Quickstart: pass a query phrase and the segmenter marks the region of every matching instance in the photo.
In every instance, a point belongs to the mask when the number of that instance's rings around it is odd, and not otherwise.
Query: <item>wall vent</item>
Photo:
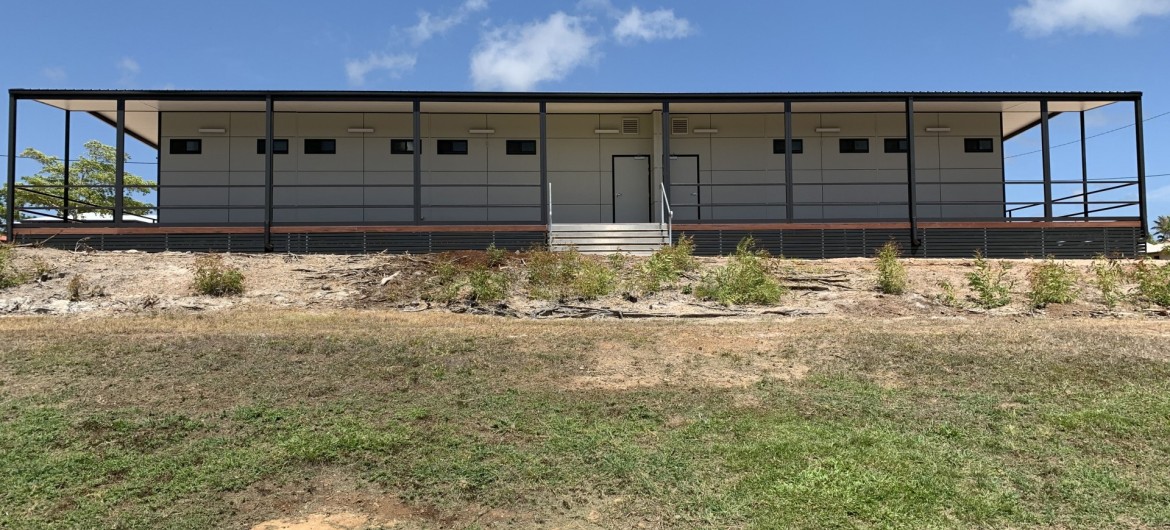
[[[635,135],[640,134],[640,122],[638,118],[632,117],[622,118],[622,126],[621,128],[622,134],[633,134]]]
[[[673,135],[684,135],[689,134],[689,118],[682,117],[680,118],[672,118],[671,129]]]

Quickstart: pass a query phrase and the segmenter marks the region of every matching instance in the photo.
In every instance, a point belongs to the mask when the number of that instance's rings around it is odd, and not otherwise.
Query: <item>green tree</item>
[[[1156,241],[1160,243],[1170,242],[1170,214],[1157,217],[1153,226],[1153,233]]]
[[[84,144],[85,153],[70,165],[70,178],[69,197],[71,209],[67,216],[72,219],[83,213],[97,212],[112,216],[112,210],[114,206],[116,148],[91,139]],[[24,207],[56,212],[63,214],[65,192],[64,181],[64,162],[61,158],[49,155],[32,148],[26,148],[20,156],[40,163],[40,168],[35,174],[22,177],[16,191],[16,203]],[[129,215],[145,215],[154,210],[154,206],[139,199],[153,192],[153,183],[126,171],[124,175],[124,212]],[[8,205],[4,204],[0,209],[0,214],[6,214]],[[3,197],[7,197],[7,185],[1,189]],[[130,154],[124,154],[124,161],[130,161]]]

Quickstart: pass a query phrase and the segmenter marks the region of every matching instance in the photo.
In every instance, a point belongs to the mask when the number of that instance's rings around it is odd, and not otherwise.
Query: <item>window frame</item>
[[[871,147],[869,138],[839,138],[839,154],[869,154]],[[859,142],[864,142],[864,149],[858,149]],[[851,146],[847,150],[847,145]]]
[[[534,156],[538,154],[538,144],[537,140],[531,139],[506,139],[505,150],[506,155],[525,156]],[[531,152],[525,149],[521,149],[522,146],[526,146],[530,144],[531,146]]]
[[[390,150],[392,155],[414,155],[414,143],[413,139],[390,139]],[[407,146],[404,148],[399,146],[403,145]]]
[[[303,144],[303,153],[306,155],[333,155],[337,154],[337,143],[336,139],[324,138],[305,138]],[[310,150],[310,145],[314,145],[316,149]],[[326,149],[326,146],[331,146],[333,149]]]
[[[290,142],[288,138],[273,138],[273,155],[285,155],[289,154]],[[266,139],[260,137],[257,141],[257,155],[265,155],[265,147]],[[282,150],[280,146],[282,141],[284,146]]]
[[[978,154],[995,153],[995,139],[988,137],[979,137],[975,138],[964,138],[964,152],[969,153]],[[986,150],[982,146],[983,141],[987,143]]]
[[[468,156],[469,154],[470,148],[468,139],[436,139],[436,155]],[[462,151],[453,148],[453,146],[457,145],[461,143],[463,147]]]
[[[170,155],[198,155],[202,154],[202,138],[172,138],[169,142],[169,147],[168,151]],[[196,146],[194,150],[189,149],[192,145]],[[180,145],[182,147],[177,149]]]
[[[785,154],[786,144],[786,139],[782,138],[777,139],[773,139],[773,154]],[[792,138],[793,150],[793,154],[804,154],[804,149],[803,138]]]
[[[884,153],[889,154],[907,154],[909,151],[909,138],[885,138],[883,142]]]

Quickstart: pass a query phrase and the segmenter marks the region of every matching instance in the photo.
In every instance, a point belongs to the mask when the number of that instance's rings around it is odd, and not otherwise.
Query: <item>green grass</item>
[[[806,320],[799,326],[776,322],[706,324],[669,322],[546,322],[486,320],[453,316],[337,312],[110,318],[72,321],[27,318],[0,321],[8,343],[0,353],[0,528],[157,528],[242,527],[289,513],[278,496],[329,469],[420,506],[422,527],[471,526],[466,510],[496,507],[524,514],[544,514],[567,499],[599,509],[607,527],[629,527],[646,520],[677,528],[1043,528],[1160,527],[1170,522],[1170,410],[1170,366],[1159,342],[1161,323],[981,320],[963,323]],[[662,378],[653,386],[628,389],[581,385],[575,376],[603,369],[597,358],[613,347],[638,360],[637,373]],[[807,376],[792,381],[773,376],[769,366],[810,365]],[[742,378],[744,386],[703,383],[711,373]],[[777,338],[760,344],[760,333]]]

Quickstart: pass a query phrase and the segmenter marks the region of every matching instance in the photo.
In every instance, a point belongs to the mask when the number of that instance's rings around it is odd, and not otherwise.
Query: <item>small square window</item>
[[[304,154],[336,154],[336,140],[332,139],[304,139]]]
[[[860,154],[869,153],[869,139],[840,139],[839,144],[839,152],[845,154]]]
[[[786,143],[785,139],[773,139],[773,154],[785,154],[785,147]],[[793,150],[793,154],[803,154],[803,139],[792,139]]]
[[[903,138],[888,138],[884,140],[884,153],[908,153],[909,149],[909,143],[907,139]]]
[[[536,140],[506,140],[506,155],[533,155],[537,154],[537,144]]]
[[[990,138],[968,138],[964,140],[965,152],[970,153],[994,153],[994,140]]]
[[[390,144],[391,150],[391,154],[413,154],[414,152],[412,139],[392,139]]]
[[[170,139],[170,154],[201,154],[202,150],[202,139]]]
[[[437,140],[437,154],[442,155],[468,155],[468,140]]]
[[[289,154],[289,143],[288,139],[273,139],[273,154]],[[264,139],[257,139],[257,154],[265,155],[266,140]]]

